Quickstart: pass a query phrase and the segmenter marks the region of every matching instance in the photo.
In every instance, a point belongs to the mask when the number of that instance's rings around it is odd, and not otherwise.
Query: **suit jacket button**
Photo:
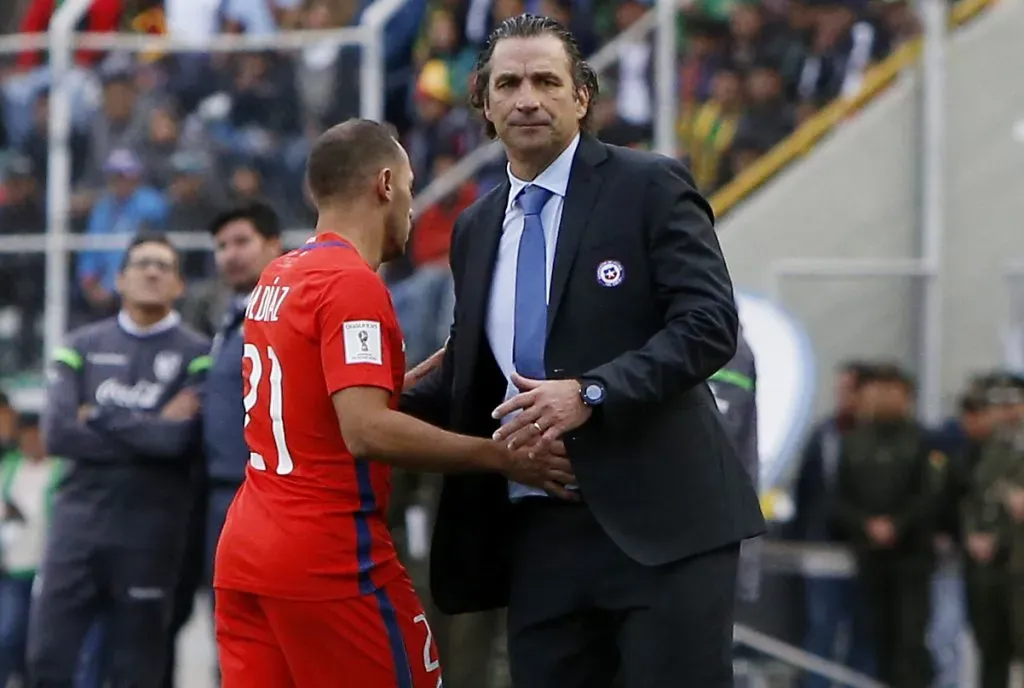
[[[561,375],[565,373],[565,369],[557,368],[552,371],[555,376]]]

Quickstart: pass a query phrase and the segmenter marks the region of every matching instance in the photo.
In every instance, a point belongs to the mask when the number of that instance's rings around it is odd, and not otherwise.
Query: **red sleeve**
[[[321,294],[316,314],[319,331],[322,365],[329,395],[350,387],[365,386],[379,387],[395,393],[392,365],[393,352],[390,345],[396,320],[386,288],[380,278],[369,269],[342,273],[327,283]]]
[[[49,22],[54,10],[54,0],[33,0],[26,10],[20,28],[20,33],[45,33],[48,28]],[[24,69],[35,66],[41,62],[41,54],[37,51],[26,51],[18,55],[17,66]]]

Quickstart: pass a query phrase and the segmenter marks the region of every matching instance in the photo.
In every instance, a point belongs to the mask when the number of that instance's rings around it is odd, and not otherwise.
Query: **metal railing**
[[[406,0],[377,0],[364,11],[358,26],[326,31],[293,31],[267,35],[217,35],[199,40],[168,36],[110,33],[76,33],[74,29],[94,0],[67,0],[54,14],[47,34],[23,34],[0,37],[0,54],[48,48],[50,59],[50,105],[48,179],[46,200],[48,227],[44,236],[7,236],[0,248],[0,254],[43,249],[46,255],[44,351],[47,356],[64,336],[68,317],[67,295],[70,281],[67,252],[84,248],[123,248],[130,237],[109,236],[96,243],[80,242],[69,234],[71,193],[71,158],[69,144],[71,133],[71,76],[74,65],[73,54],[77,48],[135,52],[159,50],[174,52],[227,53],[267,49],[292,50],[315,44],[328,45],[359,44],[362,48],[360,67],[360,115],[370,119],[383,120],[386,70],[384,59],[384,26],[403,7]],[[206,236],[184,235],[176,238],[184,250],[206,246]]]

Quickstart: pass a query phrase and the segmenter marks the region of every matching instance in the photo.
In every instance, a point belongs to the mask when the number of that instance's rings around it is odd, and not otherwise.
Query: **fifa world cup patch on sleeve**
[[[343,342],[346,364],[366,364],[383,365],[381,327],[379,321],[359,320],[357,321],[346,321],[343,325]]]

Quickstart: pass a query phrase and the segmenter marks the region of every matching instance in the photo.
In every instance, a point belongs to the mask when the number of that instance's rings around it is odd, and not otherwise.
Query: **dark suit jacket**
[[[755,491],[723,430],[706,379],[729,361],[735,352],[738,321],[729,275],[713,228],[712,212],[683,166],[670,158],[608,145],[584,135],[574,159],[560,225],[550,289],[545,360],[548,378],[592,377],[606,386],[606,399],[587,423],[564,438],[585,503],[610,537],[628,556],[645,565],[658,565],[716,549],[762,533],[764,525]],[[506,385],[485,336],[485,316],[509,189],[507,180],[462,213],[453,232],[451,262],[456,294],[455,318],[443,364],[403,397],[403,411],[460,433],[487,436],[498,426],[489,413],[502,401]],[[505,606],[509,581],[506,536],[511,510],[503,475],[446,475],[438,510],[431,555],[431,582],[435,603],[448,614]],[[605,259],[621,262],[625,274],[618,287],[601,286],[596,270]]]

